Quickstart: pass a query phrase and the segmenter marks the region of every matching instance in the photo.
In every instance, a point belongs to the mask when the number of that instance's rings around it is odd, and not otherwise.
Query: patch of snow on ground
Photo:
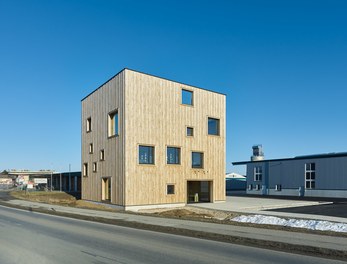
[[[233,221],[245,223],[261,224],[276,225],[291,227],[311,229],[312,230],[330,231],[339,232],[347,232],[347,224],[343,223],[339,223],[326,221],[311,220],[293,219],[286,219],[272,216],[258,215],[250,215],[246,216],[242,215],[231,219]]]

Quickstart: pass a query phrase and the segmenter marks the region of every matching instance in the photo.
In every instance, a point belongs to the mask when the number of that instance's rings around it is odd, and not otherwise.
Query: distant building
[[[233,162],[233,165],[247,165],[247,194],[268,195],[299,196],[322,197],[336,197],[347,198],[347,152],[343,153],[333,153],[313,155],[303,156],[298,156],[293,158],[275,159],[268,160],[264,159],[238,162]]]
[[[128,69],[124,69],[82,100],[82,198],[88,200],[108,202],[119,206],[126,210],[147,207],[180,206],[190,202],[210,202],[225,201],[225,95],[218,93]]]
[[[235,173],[230,173],[226,174],[226,191],[227,193],[233,191],[245,191],[246,189],[246,177],[242,175]]]
[[[55,172],[48,170],[40,170],[36,171],[28,170],[11,170],[6,174],[14,181],[12,182],[19,186],[24,186],[29,189],[44,189],[60,191],[76,194],[77,197],[80,197],[81,187],[81,171],[73,172]]]

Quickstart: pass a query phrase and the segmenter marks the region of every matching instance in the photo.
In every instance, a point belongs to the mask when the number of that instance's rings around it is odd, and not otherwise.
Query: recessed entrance
[[[187,202],[190,203],[207,202],[211,202],[212,186],[212,181],[188,181],[187,184]]]
[[[110,202],[111,200],[111,178],[102,178],[102,201]]]

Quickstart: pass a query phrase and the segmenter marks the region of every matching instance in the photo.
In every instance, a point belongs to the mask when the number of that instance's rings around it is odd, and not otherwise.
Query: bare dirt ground
[[[64,192],[59,192],[55,191],[51,192],[45,192],[43,191],[37,192],[15,191],[11,191],[10,195],[15,198],[25,200],[36,202],[40,202],[45,203],[66,206],[96,210],[109,211],[113,212],[120,211],[113,208],[111,208],[106,205],[101,204],[83,200],[76,200],[76,198]]]

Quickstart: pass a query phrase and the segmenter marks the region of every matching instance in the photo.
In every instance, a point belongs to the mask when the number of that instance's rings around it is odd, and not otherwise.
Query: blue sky
[[[232,168],[231,161],[249,160],[252,145],[262,143],[267,158],[278,158],[309,154],[347,151],[347,124],[345,116],[347,112],[347,1],[265,1],[114,1],[70,0],[34,1],[0,0],[0,82],[1,96],[0,169],[49,169],[67,171],[70,163],[72,170],[80,170],[80,127],[81,99],[121,69],[126,67],[227,94],[227,171],[242,171],[244,168]]]

